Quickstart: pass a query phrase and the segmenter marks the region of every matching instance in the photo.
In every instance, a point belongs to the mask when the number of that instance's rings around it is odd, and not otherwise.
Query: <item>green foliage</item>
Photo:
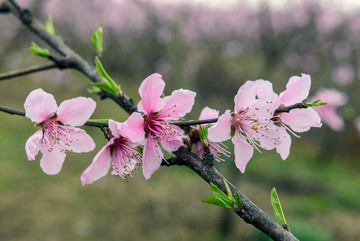
[[[320,100],[317,100],[311,103],[306,103],[305,106],[307,107],[320,106],[325,105],[328,103],[320,102]]]
[[[38,56],[48,58],[50,55],[50,53],[48,49],[39,47],[36,43],[32,42],[31,41],[30,52]]]
[[[208,134],[208,130],[211,126],[211,124],[206,125],[205,127],[201,125],[199,125],[199,127],[198,131],[199,137],[202,143],[206,143],[204,144],[208,145],[208,137],[207,139]]]
[[[90,119],[87,121],[94,122],[98,122],[107,123],[109,119]]]
[[[106,72],[103,67],[98,57],[95,57],[95,60],[96,68],[100,76],[105,83],[91,83],[91,85],[99,88],[114,94],[115,95],[120,95],[120,86],[116,84]]]
[[[96,54],[96,55],[100,57],[102,53],[103,49],[103,31],[102,24],[100,24],[97,30],[95,30],[91,37],[91,42],[94,50]]]
[[[227,195],[223,192],[216,186],[212,183],[210,183],[211,189],[214,195],[206,198],[202,200],[202,201],[206,203],[215,205],[230,209],[234,211],[240,210],[239,209],[241,205],[239,193],[236,193],[236,200],[232,195],[232,193],[226,181],[223,176],[223,180],[227,191]]]
[[[53,21],[51,15],[49,15],[46,20],[45,24],[44,25],[44,29],[49,33],[53,35],[56,35],[57,33],[57,32],[54,27]]]
[[[278,220],[282,223],[284,227],[287,227],[287,225],[283,211],[281,205],[280,200],[277,194],[275,187],[274,187],[271,192],[271,202],[274,212],[275,215]]]

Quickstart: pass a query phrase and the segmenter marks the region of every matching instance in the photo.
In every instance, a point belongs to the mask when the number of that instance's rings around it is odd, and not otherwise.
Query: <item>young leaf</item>
[[[208,197],[202,200],[202,202],[219,206],[226,208],[233,209],[233,206],[221,199],[221,198],[213,196],[209,196],[211,197]]]
[[[120,88],[111,78],[106,72],[103,67],[98,57],[95,57],[95,60],[96,68],[98,72],[101,77],[106,83],[110,88],[111,90],[110,92],[116,95],[120,95]]]
[[[325,105],[328,103],[320,102],[320,100],[317,100],[311,103],[305,103],[305,106],[307,107],[320,106]]]
[[[227,200],[228,202],[230,201],[227,195],[224,193],[216,186],[212,183],[210,183],[211,189],[215,197],[218,197],[222,199],[223,200]]]
[[[271,202],[274,212],[274,213],[277,218],[284,226],[284,223],[287,227],[287,225],[283,211],[281,205],[279,198],[276,191],[275,187],[274,187],[271,192]]]
[[[45,24],[44,25],[44,29],[49,33],[53,35],[56,35],[57,33],[57,32],[54,27],[53,21],[51,15],[49,15],[46,20]]]
[[[233,196],[232,197],[232,193],[229,186],[224,177],[222,177],[224,183],[227,191],[227,194],[228,198],[234,202],[235,202],[235,200]]]
[[[103,49],[103,31],[102,24],[100,24],[97,30],[95,30],[91,37],[91,41],[93,48],[96,53],[97,56],[101,56]]]
[[[107,123],[109,119],[90,119],[87,121],[94,122],[98,122]]]
[[[240,196],[237,192],[235,196],[236,202],[236,204],[240,209],[241,205],[241,201]]]
[[[104,83],[90,83],[90,85],[97,87],[103,90],[107,91],[111,93],[114,93],[115,94],[113,90],[108,84]]]
[[[32,42],[31,41],[30,52],[34,54],[42,57],[46,57],[46,58],[50,56],[50,53],[48,49],[43,48],[39,47],[36,43]]]

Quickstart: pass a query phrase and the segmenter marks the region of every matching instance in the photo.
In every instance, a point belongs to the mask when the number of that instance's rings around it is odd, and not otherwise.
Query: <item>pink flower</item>
[[[107,174],[111,165],[112,165],[113,169],[112,174],[117,175],[124,179],[129,175],[131,176],[131,172],[141,163],[141,156],[135,148],[135,144],[127,138],[123,137],[122,133],[125,127],[126,128],[125,124],[119,123],[110,119],[108,123],[110,129],[112,133],[112,137],[108,143],[102,148],[94,158],[92,163],[83,173],[80,178],[83,185],[90,184],[95,181],[99,179]]]
[[[28,160],[34,160],[39,151],[43,153],[40,161],[40,165],[44,172],[50,175],[57,174],[61,169],[66,155],[66,151],[70,151],[79,153],[84,152],[89,152],[95,148],[95,144],[90,136],[83,130],[73,126],[83,126],[95,110],[96,104],[91,98],[79,97],[63,101],[58,107],[53,95],[47,93],[40,89],[36,89],[29,94],[24,104],[26,115],[31,121],[35,122],[40,129],[27,140],[25,148]]]
[[[298,136],[292,131],[299,132],[303,132],[307,131],[312,127],[320,127],[322,126],[320,118],[316,111],[311,108],[307,108],[305,109],[293,109],[288,113],[284,113],[276,114],[273,119],[280,128],[280,133],[281,131],[283,141],[276,147],[276,151],[280,154],[281,157],[284,161],[288,156],[290,151],[291,141],[291,136],[286,132],[289,132],[296,136]],[[302,77],[294,76],[290,78],[286,86],[286,90],[280,93],[279,97],[281,103],[280,107],[290,106],[301,102],[306,99],[309,93],[311,84],[311,79],[309,75],[303,74],[302,73]],[[257,94],[259,98],[265,93],[268,92],[273,93],[272,84],[268,81],[261,80],[257,80],[256,82],[258,86],[258,92]]]
[[[356,117],[354,121],[355,128],[357,129],[359,136],[360,134],[360,116],[358,117]]]
[[[314,101],[319,99],[323,102],[327,103],[326,105],[315,107],[315,111],[320,115],[322,121],[328,125],[333,130],[338,132],[344,129],[345,125],[343,118],[338,114],[336,109],[341,106],[345,105],[347,102],[347,95],[338,91],[334,89],[327,89],[323,88],[318,91],[311,99]]]
[[[215,160],[219,162],[224,161],[220,156],[221,154],[226,156],[227,157],[231,156],[229,151],[228,151],[226,146],[222,143],[220,142],[218,143],[210,141],[208,143],[210,151],[210,152],[214,157]],[[202,158],[204,153],[204,146],[202,142],[199,137],[198,131],[198,127],[196,127],[193,131],[190,136],[190,144],[192,151],[193,152],[197,154],[200,158]],[[218,118],[220,112],[216,110],[208,107],[205,107],[201,112],[200,117],[199,115],[199,120],[213,119]],[[202,124],[203,128],[204,127],[209,124]]]
[[[123,135],[134,142],[141,142],[146,138],[143,153],[143,173],[145,178],[149,179],[154,171],[160,167],[163,157],[162,148],[169,152],[176,151],[179,147],[183,145],[183,139],[185,136],[183,132],[179,127],[172,125],[169,121],[177,120],[191,111],[196,93],[188,90],[181,89],[173,91],[171,95],[161,99],[165,84],[160,74],[155,73],[146,78],[142,83],[139,89],[139,93],[142,98],[138,105],[139,111],[144,112],[144,116],[137,112],[133,113],[125,123],[128,127],[124,129]]]
[[[235,105],[235,112],[231,113],[228,109],[224,114],[220,116],[217,123],[208,129],[208,140],[215,142],[221,142],[231,138],[234,145],[235,162],[240,171],[244,173],[247,164],[253,154],[253,150],[255,149],[259,151],[259,147],[268,150],[275,148],[281,141],[281,137],[279,129],[273,122],[271,119],[273,117],[275,109],[280,106],[280,101],[278,97],[275,93],[267,93],[259,99],[256,98],[257,90],[256,85],[254,81],[247,81],[238,91],[238,92],[234,99]]]

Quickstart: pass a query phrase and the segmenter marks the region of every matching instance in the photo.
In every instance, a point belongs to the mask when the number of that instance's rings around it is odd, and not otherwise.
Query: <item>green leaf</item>
[[[39,47],[36,43],[32,42],[31,41],[30,52],[34,54],[42,57],[46,57],[46,58],[50,56],[50,53],[48,49],[43,48]]]
[[[241,201],[240,196],[237,192],[235,195],[236,203],[239,208],[241,207]]]
[[[101,77],[106,83],[110,88],[111,90],[110,92],[116,95],[120,95],[120,88],[111,78],[106,72],[103,67],[98,57],[96,55],[95,60],[96,68],[98,72]]]
[[[101,89],[109,92],[114,93],[113,90],[108,84],[104,83],[99,83],[95,82],[97,83],[90,83],[90,85],[97,87]]]
[[[227,200],[228,202],[232,200],[229,200],[229,197],[224,193],[216,186],[212,183],[210,183],[211,189],[215,197],[218,197],[222,199],[223,200]]]
[[[96,53],[97,56],[101,56],[103,49],[103,31],[102,24],[100,24],[97,30],[95,30],[91,37],[91,41],[93,48]]]
[[[226,202],[220,198],[215,196],[212,196],[208,197],[202,200],[202,202],[215,205],[220,206],[226,208],[233,209],[233,206]]]
[[[276,191],[275,187],[274,187],[271,192],[271,202],[274,212],[274,213],[276,217],[282,224],[286,224],[287,225],[283,211],[281,205],[279,198]]]
[[[46,20],[45,24],[44,25],[44,29],[49,33],[53,35],[56,35],[57,33],[57,32],[54,27],[53,21],[51,15],[49,15]]]
[[[91,94],[98,95],[101,91],[101,89],[97,87],[93,86],[92,87],[87,89],[87,91]]]
[[[225,185],[227,191],[227,195],[229,199],[235,203],[235,200],[233,196],[232,197],[232,193],[228,184],[223,176],[222,177],[223,181]]]
[[[90,119],[87,121],[94,122],[98,122],[107,123],[109,119]]]
[[[325,105],[328,103],[320,102],[320,100],[317,100],[311,103],[305,103],[305,106],[307,107],[320,106]]]

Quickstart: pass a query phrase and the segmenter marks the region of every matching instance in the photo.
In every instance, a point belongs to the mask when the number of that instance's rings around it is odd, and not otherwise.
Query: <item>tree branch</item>
[[[236,192],[240,195],[241,199],[241,209],[235,213],[242,218],[246,222],[253,225],[274,240],[288,241],[292,241],[299,240],[289,231],[288,231],[278,224],[252,202],[242,193],[237,189],[229,182],[227,181],[234,197]],[[178,157],[167,160],[167,163],[162,164],[166,166],[177,165],[184,165],[188,167],[198,174],[202,179],[209,183],[211,182],[218,187],[226,194],[226,188],[222,180],[222,176],[214,166],[207,160],[203,160],[193,153],[187,148],[180,147],[178,151],[173,153]]]
[[[0,80],[4,80],[29,74],[46,70],[50,69],[57,68],[57,65],[53,63],[45,63],[47,64],[33,66],[17,70],[10,71],[6,73],[0,73]]]

